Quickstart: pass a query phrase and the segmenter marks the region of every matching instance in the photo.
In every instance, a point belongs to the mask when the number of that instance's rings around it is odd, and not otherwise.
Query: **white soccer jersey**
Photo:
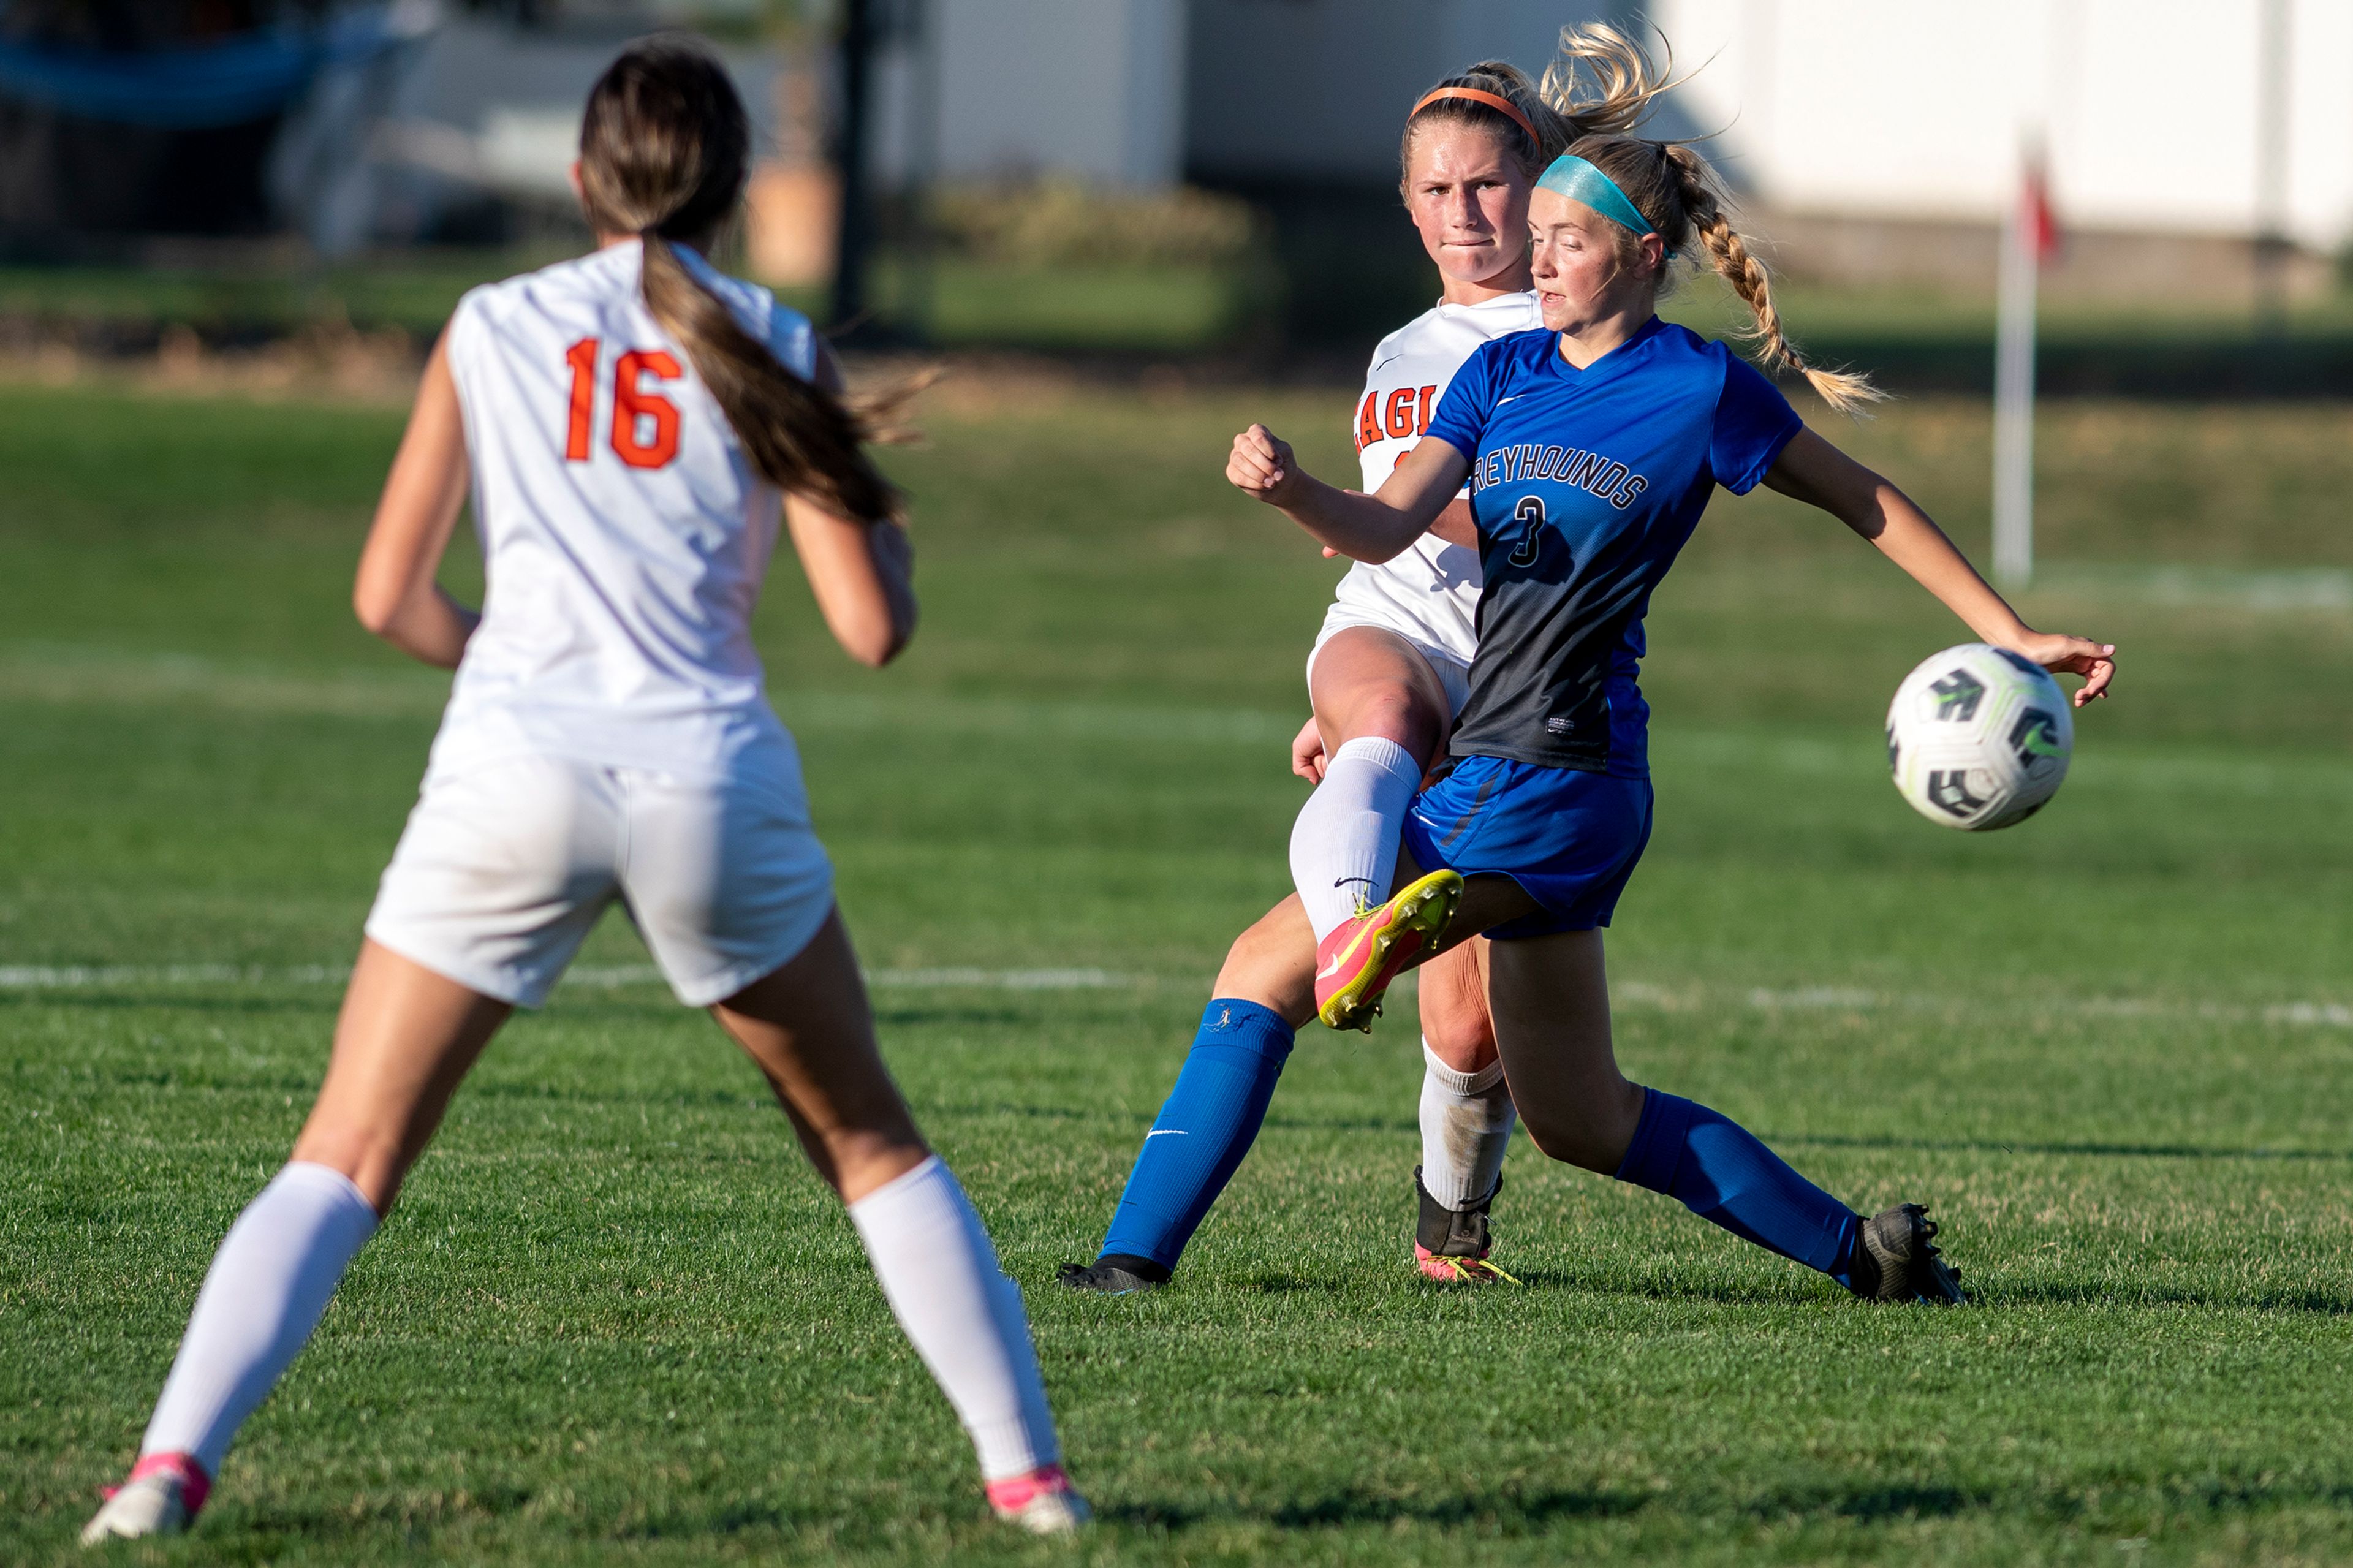
[[[1534,291],[1512,293],[1475,305],[1440,304],[1382,340],[1373,355],[1355,422],[1364,491],[1374,492],[1422,436],[1454,374],[1472,353],[1488,340],[1543,326]],[[1401,554],[1378,566],[1357,562],[1340,582],[1324,635],[1347,625],[1369,625],[1397,631],[1416,643],[1433,647],[1467,667],[1477,651],[1476,615],[1483,580],[1476,551],[1425,535]]]
[[[640,292],[641,245],[632,242],[469,292],[451,319],[447,342],[472,464],[473,506],[489,579],[481,622],[468,645],[432,758],[437,770],[526,752],[701,777],[722,777],[749,745],[787,739],[765,699],[763,669],[748,626],[780,525],[780,495],[755,470],[684,353],[647,311]],[[723,277],[684,248],[677,253],[749,331],[799,375],[814,373],[817,345],[809,322],[759,288]]]

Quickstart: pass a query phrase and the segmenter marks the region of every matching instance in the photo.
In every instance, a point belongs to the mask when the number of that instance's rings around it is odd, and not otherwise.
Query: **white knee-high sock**
[[[990,1240],[960,1185],[940,1158],[935,1156],[852,1204],[849,1208],[893,1312],[975,1443],[985,1481],[1003,1480],[1058,1461],[1060,1453],[1018,1286],[1002,1273]]]
[[[1295,884],[1319,942],[1356,912],[1360,901],[1374,905],[1388,898],[1395,870],[1400,830],[1423,771],[1404,747],[1381,737],[1362,737],[1345,742],[1328,761],[1325,776],[1297,816],[1289,852]]]
[[[1500,1173],[1515,1121],[1515,1110],[1500,1059],[1476,1073],[1461,1073],[1443,1063],[1424,1043],[1426,1071],[1419,1109],[1423,1147],[1422,1186],[1439,1202],[1457,1211],[1489,1195]]]
[[[142,1444],[142,1455],[174,1451],[193,1454],[209,1477],[215,1477],[237,1428],[265,1397],[312,1332],[350,1262],[376,1229],[377,1215],[354,1184],[339,1171],[311,1163],[287,1164],[237,1217],[216,1255]]]

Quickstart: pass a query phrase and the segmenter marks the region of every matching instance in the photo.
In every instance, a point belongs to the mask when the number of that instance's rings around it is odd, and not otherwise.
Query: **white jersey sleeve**
[[[765,675],[749,623],[779,531],[780,496],[751,466],[719,405],[642,302],[640,246],[631,242],[469,293],[448,327],[448,361],[459,396],[473,472],[473,509],[489,578],[482,620],[466,649],[435,752],[434,766],[522,752],[702,776],[723,775],[745,746],[785,738],[765,699]],[[817,340],[807,319],[681,249],[681,260],[792,373],[814,371]]]
[[[1383,340],[1373,356],[1356,407],[1355,433],[1364,491],[1375,491],[1419,440],[1457,371],[1473,352],[1491,339],[1543,326],[1535,294],[1522,291],[1474,305],[1439,305]],[[1476,652],[1477,609],[1483,581],[1476,551],[1426,535],[1398,557],[1379,565],[1356,563],[1341,581],[1323,634],[1363,624],[1390,630],[1466,668]]]

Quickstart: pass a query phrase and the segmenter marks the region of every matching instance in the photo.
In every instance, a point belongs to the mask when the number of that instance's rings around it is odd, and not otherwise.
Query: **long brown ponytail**
[[[707,246],[734,212],[747,179],[751,133],[744,104],[723,67],[707,50],[684,39],[659,37],[631,45],[602,75],[590,92],[580,133],[582,201],[587,221],[600,234],[638,234],[643,240],[642,294],[649,311],[684,352],[732,426],[754,468],[769,481],[849,517],[871,520],[892,516],[900,499],[862,447],[880,432],[875,411],[861,411],[782,366],[768,347],[747,333],[726,305],[701,284],[676,254],[675,245]]]
[[[1862,374],[1828,370],[1810,363],[1787,336],[1772,297],[1768,272],[1732,222],[1730,198],[1704,156],[1690,146],[1620,134],[1585,137],[1567,149],[1608,175],[1651,224],[1670,251],[1688,252],[1695,243],[1704,250],[1713,268],[1748,308],[1754,320],[1749,334],[1757,341],[1765,363],[1800,374],[1828,405],[1851,416],[1887,395]],[[1621,234],[1620,263],[1631,262],[1636,236]]]

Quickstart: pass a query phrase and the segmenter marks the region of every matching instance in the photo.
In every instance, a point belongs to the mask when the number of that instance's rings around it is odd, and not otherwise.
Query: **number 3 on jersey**
[[[642,383],[648,375],[659,382],[678,379],[683,373],[675,358],[664,351],[632,350],[620,354],[615,364],[611,448],[627,465],[640,468],[660,468],[673,460],[678,453],[681,416],[677,406],[656,391],[647,390]],[[568,350],[565,359],[571,371],[569,420],[565,456],[572,462],[590,459],[596,397],[595,375],[600,346],[599,339],[582,339]]]
[[[1511,565],[1525,568],[1535,565],[1541,549],[1542,534],[1546,522],[1546,510],[1540,497],[1524,495],[1515,507],[1514,517],[1522,526],[1524,531],[1507,558]]]

